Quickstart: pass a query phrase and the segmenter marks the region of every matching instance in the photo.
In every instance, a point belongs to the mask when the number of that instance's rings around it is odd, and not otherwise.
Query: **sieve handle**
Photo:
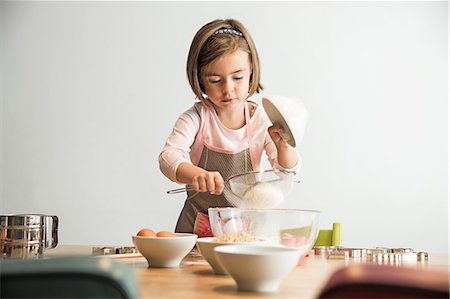
[[[186,187],[170,190],[165,193],[170,194],[177,194],[182,193],[188,191],[193,191],[195,190],[192,185],[187,185]]]
[[[170,190],[165,193],[170,194],[177,194],[182,193],[188,191],[195,191],[194,187],[191,185],[186,185],[186,187],[175,189]],[[301,182],[300,179],[294,177],[293,180],[294,183],[299,183]],[[284,173],[288,173],[289,172],[283,171]],[[228,180],[224,182],[227,183],[229,179]]]

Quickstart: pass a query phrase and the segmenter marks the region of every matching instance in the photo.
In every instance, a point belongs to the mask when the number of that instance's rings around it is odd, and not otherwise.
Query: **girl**
[[[244,26],[237,20],[228,19],[213,21],[205,25],[196,33],[190,48],[187,61],[187,75],[191,88],[199,101],[179,117],[159,157],[160,168],[164,175],[175,182],[192,185],[196,191],[188,191],[188,196],[177,223],[175,232],[195,232],[200,236],[211,236],[209,226],[199,227],[198,223],[201,218],[207,221],[206,213],[209,207],[228,207],[239,200],[223,182],[230,176],[259,169],[263,149],[274,168],[293,169],[300,167],[301,160],[296,150],[280,137],[284,129],[276,124],[272,126],[270,121],[261,106],[249,99],[253,94],[261,92],[259,59],[253,40]]]

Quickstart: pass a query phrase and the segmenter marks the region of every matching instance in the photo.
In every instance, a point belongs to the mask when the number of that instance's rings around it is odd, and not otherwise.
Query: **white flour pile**
[[[244,194],[242,200],[242,207],[247,208],[264,209],[268,209],[273,208],[279,205],[284,199],[284,195],[281,189],[277,187],[272,184],[263,182],[258,182],[247,189]]]

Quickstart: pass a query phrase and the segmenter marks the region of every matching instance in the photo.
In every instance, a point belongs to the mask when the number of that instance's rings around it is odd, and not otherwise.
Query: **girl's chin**
[[[216,108],[221,109],[235,109],[241,107],[242,104],[243,106],[244,100],[234,99],[232,100],[222,100],[218,102],[214,103],[213,101],[213,104]]]

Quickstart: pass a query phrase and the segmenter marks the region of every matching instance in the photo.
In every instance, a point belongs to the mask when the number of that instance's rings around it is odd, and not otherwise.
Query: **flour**
[[[246,208],[264,209],[268,209],[273,208],[279,205],[284,199],[284,194],[282,190],[276,186],[272,184],[263,182],[259,182],[249,187],[243,195],[241,207]]]

